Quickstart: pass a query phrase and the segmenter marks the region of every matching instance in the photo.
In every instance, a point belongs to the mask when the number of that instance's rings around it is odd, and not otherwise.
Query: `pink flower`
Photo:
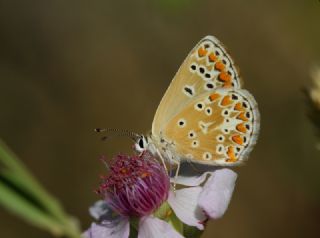
[[[112,209],[122,215],[128,217],[133,216],[140,217],[149,215],[158,208],[159,208],[162,203],[167,200],[170,183],[168,175],[162,166],[148,153],[144,153],[143,156],[133,156],[133,157],[122,155],[117,156],[114,161],[110,166],[111,172],[109,176],[104,177],[101,185],[97,192],[103,196],[105,200]]]
[[[182,222],[190,226],[194,226],[199,229],[203,229],[203,221],[202,223],[203,213],[207,218],[216,219],[221,218],[227,209],[231,199],[237,178],[237,174],[229,168],[220,168],[220,169],[203,166],[207,171],[197,176],[192,170],[188,175],[180,176],[176,179],[170,179],[181,185],[187,186],[187,188],[178,190],[174,193],[171,191],[169,195],[168,202],[179,218]]]
[[[98,220],[98,224],[93,223],[91,227],[82,235],[87,238],[128,238],[130,230],[130,221],[132,221],[132,217],[137,218],[139,221],[135,228],[138,230],[138,238],[179,238],[183,236],[173,228],[170,224],[154,215],[154,213],[163,203],[167,202],[171,211],[186,225],[195,227],[201,230],[204,229],[204,225],[208,218],[212,218],[216,219],[222,216],[226,210],[231,198],[237,176],[232,170],[226,169],[205,172],[198,176],[179,176],[174,182],[188,187],[174,191],[170,190],[169,177],[161,165],[147,152],[139,156],[127,157],[129,156],[118,156],[110,167],[111,172],[109,176],[105,177],[98,191],[104,197],[104,201],[98,201],[90,210],[91,215]]]

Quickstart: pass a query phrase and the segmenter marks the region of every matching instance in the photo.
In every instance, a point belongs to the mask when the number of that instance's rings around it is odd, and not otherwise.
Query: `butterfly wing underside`
[[[214,36],[207,36],[200,41],[189,54],[176,74],[160,103],[155,115],[152,126],[152,134],[158,138],[166,126],[170,119],[174,117],[176,113],[180,111],[187,104],[197,96],[205,92],[209,92],[217,88],[240,88],[241,84],[238,72],[234,64],[232,59],[219,41]]]
[[[255,100],[248,91],[241,89],[224,89],[220,88],[210,92],[205,92],[192,100],[177,114],[169,121],[161,135],[174,146],[176,154],[183,159],[187,159],[193,162],[216,165],[235,165],[244,161],[256,142],[259,129],[259,114]]]

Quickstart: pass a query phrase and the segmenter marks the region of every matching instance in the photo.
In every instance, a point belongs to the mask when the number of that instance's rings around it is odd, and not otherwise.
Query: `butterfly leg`
[[[174,162],[177,166],[174,179],[173,188],[174,194],[176,190],[176,181],[179,174],[180,168],[180,164],[181,164],[180,160],[173,160],[172,158],[173,164]]]
[[[165,170],[167,173],[168,175],[168,170],[166,166],[165,161],[159,150],[157,148],[156,152],[159,157],[160,158],[163,165],[165,169]]]

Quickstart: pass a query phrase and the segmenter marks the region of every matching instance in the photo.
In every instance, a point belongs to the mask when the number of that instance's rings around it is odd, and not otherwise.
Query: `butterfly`
[[[240,164],[247,159],[250,152],[256,143],[259,132],[260,118],[257,104],[254,98],[247,90],[243,89],[239,73],[231,57],[218,39],[212,36],[206,36],[193,48],[174,77],[158,107],[153,120],[151,133],[146,136],[140,135],[136,136],[135,147],[136,151],[141,152],[148,151],[157,156],[163,161],[175,163],[179,166],[181,161],[188,161],[208,165],[231,166]]]
[[[212,36],[206,36],[192,49],[173,79],[162,99],[158,107],[153,120],[151,134],[139,137],[135,145],[136,150],[141,152],[146,150],[166,161],[177,163],[184,161],[190,161],[196,163],[211,165],[231,166],[243,163],[247,158],[257,141],[260,125],[260,117],[256,101],[248,91],[242,88],[242,82],[237,69],[231,57],[219,40]]]

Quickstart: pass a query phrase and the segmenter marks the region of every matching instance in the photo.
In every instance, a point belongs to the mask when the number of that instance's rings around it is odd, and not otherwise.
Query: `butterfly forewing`
[[[201,40],[189,54],[178,71],[165,94],[156,112],[152,127],[152,134],[158,137],[171,118],[172,118],[180,111],[191,101],[198,96],[206,92],[209,92],[217,88],[240,88],[241,84],[239,75],[234,65],[233,61],[220,42],[214,36],[207,36]]]
[[[183,159],[188,159],[194,162],[217,165],[233,165],[241,163],[245,159],[255,143],[259,129],[259,114],[257,108],[256,102],[248,91],[240,89],[221,89],[205,92],[189,101],[182,110],[169,121],[162,133],[163,138],[174,146],[176,154]]]

